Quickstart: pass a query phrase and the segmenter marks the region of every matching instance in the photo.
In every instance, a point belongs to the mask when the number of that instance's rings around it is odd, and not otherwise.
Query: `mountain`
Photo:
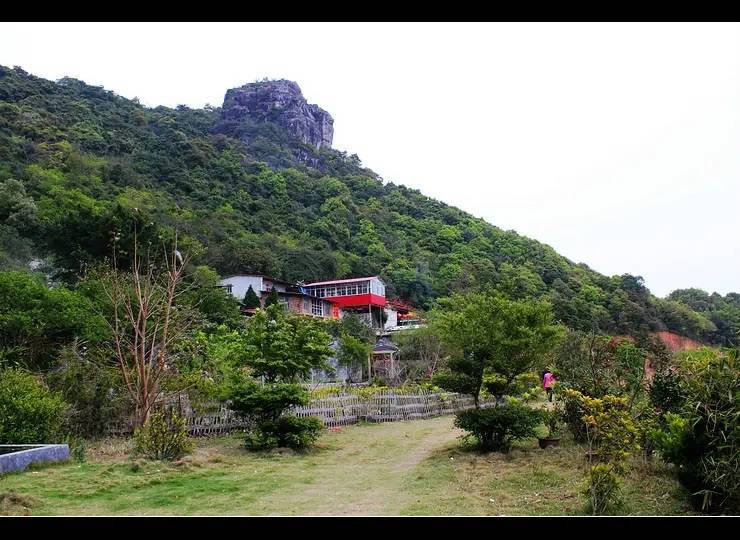
[[[334,120],[328,112],[307,102],[296,83],[289,81],[260,81],[226,91],[223,106],[192,109],[184,106],[147,108],[133,100],[68,77],[55,82],[36,77],[18,68],[0,67],[0,267],[25,267],[33,258],[43,258],[60,279],[73,283],[80,272],[109,256],[114,231],[130,242],[132,222],[137,221],[141,237],[153,241],[177,228],[183,247],[194,255],[196,264],[210,266],[219,273],[258,272],[289,280],[316,280],[378,274],[388,283],[388,294],[427,307],[437,297],[494,284],[514,297],[545,296],[551,300],[557,317],[571,327],[626,334],[668,330],[706,343],[733,344],[740,326],[740,296],[707,295],[705,304],[680,292],[665,300],[652,296],[639,276],[605,276],[561,256],[547,245],[490,224],[414,190],[382,180],[375,172],[363,167],[358,157],[331,148]]]

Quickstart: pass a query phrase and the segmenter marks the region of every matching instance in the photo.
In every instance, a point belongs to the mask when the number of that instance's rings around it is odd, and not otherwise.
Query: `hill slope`
[[[223,108],[148,107],[68,77],[53,83],[19,69],[0,68],[0,262],[2,269],[26,265],[31,258],[44,255],[61,278],[72,281],[81,270],[109,254],[113,230],[129,235],[133,215],[151,239],[175,226],[199,264],[209,265],[220,273],[261,272],[293,281],[380,274],[388,283],[389,293],[425,306],[435,297],[495,283],[515,297],[546,295],[551,299],[557,316],[570,327],[626,334],[667,329],[706,342],[729,343],[740,328],[740,297],[730,295],[715,302],[718,308],[697,311],[679,294],[672,300],[653,298],[638,276],[607,277],[561,256],[547,245],[497,227],[409,188],[384,182],[374,172],[362,167],[359,159],[330,148],[334,121],[326,111],[305,102],[297,85],[288,81],[263,81],[228,91]]]

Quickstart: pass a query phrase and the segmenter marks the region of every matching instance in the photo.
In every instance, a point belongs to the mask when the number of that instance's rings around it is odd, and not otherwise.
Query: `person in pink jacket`
[[[543,376],[543,386],[548,396],[548,401],[552,402],[552,397],[553,393],[552,386],[556,379],[549,369],[545,369]]]

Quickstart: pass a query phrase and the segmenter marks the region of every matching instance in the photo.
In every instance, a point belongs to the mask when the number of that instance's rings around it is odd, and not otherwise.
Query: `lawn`
[[[301,455],[287,450],[257,455],[246,452],[238,435],[199,440],[193,454],[173,464],[129,459],[130,441],[110,439],[90,446],[86,462],[48,465],[0,477],[0,514],[61,515],[510,515],[582,514],[583,501],[579,494],[585,470],[584,449],[565,440],[563,446],[540,451],[535,440],[522,441],[508,454],[480,454],[462,447],[450,415],[432,419],[407,422],[349,426],[338,432],[326,431],[315,448]],[[625,481],[626,514],[690,514],[685,495],[674,478],[673,471],[658,460],[647,462],[636,459],[630,475]]]

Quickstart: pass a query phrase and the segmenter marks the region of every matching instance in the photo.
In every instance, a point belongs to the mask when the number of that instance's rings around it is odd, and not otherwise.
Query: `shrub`
[[[664,459],[679,466],[678,479],[692,494],[692,501],[697,508],[711,512],[738,511],[740,507],[740,430],[736,429],[740,422],[740,408],[737,401],[740,390],[740,371],[736,364],[736,355],[735,351],[723,352],[706,349],[686,353],[681,364],[681,388],[686,401],[679,415],[665,415],[666,420],[661,433],[653,434]]]
[[[588,487],[584,493],[588,498],[588,505],[591,512],[596,515],[604,514],[621,504],[618,479],[618,475],[625,473],[627,461],[634,451],[639,449],[638,439],[641,433],[629,413],[629,398],[606,395],[601,398],[593,398],[576,393],[572,398],[578,400],[585,413],[583,420],[586,426],[586,433],[592,458],[594,452],[601,463],[591,466],[588,475]]]
[[[96,356],[101,352],[96,350],[84,352],[75,345],[62,349],[56,368],[47,377],[50,387],[58,392],[63,399],[70,404],[68,427],[69,432],[76,437],[92,437],[103,434],[110,423],[118,420],[123,416],[127,402],[127,397],[121,389],[122,385],[119,369],[105,366],[103,362],[94,361],[89,357]]]
[[[299,385],[288,383],[270,383],[262,386],[252,380],[243,384],[233,392],[231,408],[241,415],[254,418],[254,426],[249,430],[245,441],[247,449],[255,451],[285,446],[296,449],[304,448],[315,441],[323,427],[323,423],[317,418],[299,418],[292,416],[282,416],[292,406],[303,405],[308,402],[308,392]]]
[[[608,465],[600,463],[592,466],[589,470],[587,486],[583,493],[588,497],[588,511],[595,515],[602,515],[610,513],[619,508],[622,504],[620,489],[618,478],[613,468]]]
[[[0,444],[32,444],[57,442],[61,435],[65,416],[68,406],[59,395],[48,390],[30,373],[17,369],[0,370]]]
[[[158,460],[175,460],[190,452],[194,445],[190,438],[186,424],[183,418],[173,412],[166,413],[159,411],[151,414],[143,427],[137,428],[134,434],[134,453]]]
[[[654,374],[650,387],[649,394],[652,405],[662,412],[675,412],[685,400],[684,393],[680,383],[680,377],[677,373],[669,371]]]
[[[563,398],[564,405],[562,418],[572,435],[575,441],[581,443],[587,441],[587,431],[584,419],[586,415],[586,411],[583,405],[582,400],[583,394],[574,390],[566,389]]]
[[[541,420],[541,413],[517,402],[511,401],[505,405],[484,409],[471,409],[458,414],[455,421],[455,426],[471,433],[477,440],[483,450],[508,452],[513,440],[534,436],[536,428]]]
[[[318,418],[314,417],[299,418],[294,416],[282,416],[276,420],[262,422],[247,433],[246,446],[249,450],[265,450],[280,447],[287,447],[295,449],[303,449],[313,444],[319,436],[324,426],[323,422]]]

